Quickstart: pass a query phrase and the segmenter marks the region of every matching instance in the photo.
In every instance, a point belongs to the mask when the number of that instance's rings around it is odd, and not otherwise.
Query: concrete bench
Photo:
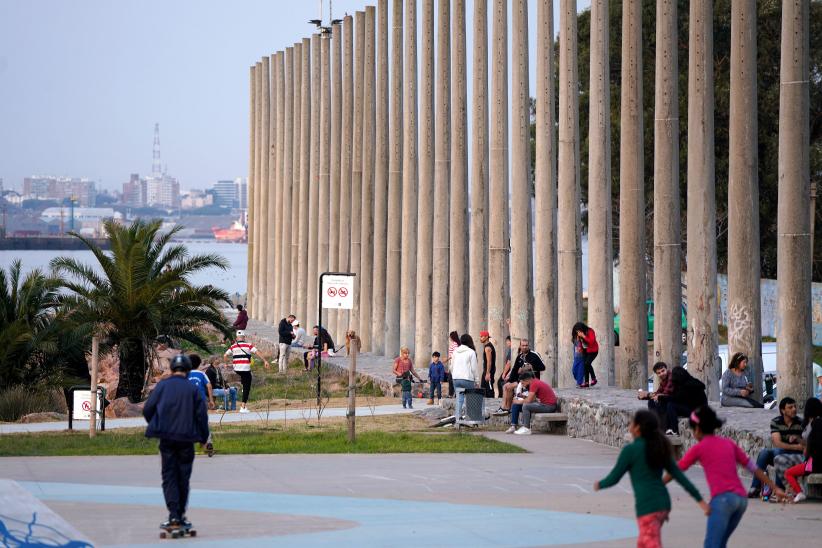
[[[805,478],[807,487],[807,494],[809,498],[822,498],[822,473],[815,473],[809,475]]]
[[[533,413],[531,419],[531,428],[534,433],[549,433],[566,434],[566,427],[568,419],[568,415],[561,412],[555,412],[553,413]]]

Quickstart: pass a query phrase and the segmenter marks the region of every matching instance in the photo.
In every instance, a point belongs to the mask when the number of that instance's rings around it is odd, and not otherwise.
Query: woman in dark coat
[[[708,403],[704,384],[693,376],[684,368],[680,366],[674,368],[671,373],[672,377],[673,391],[668,401],[665,413],[666,417],[666,434],[675,435],[679,433],[678,424],[679,417],[687,417],[696,409]]]

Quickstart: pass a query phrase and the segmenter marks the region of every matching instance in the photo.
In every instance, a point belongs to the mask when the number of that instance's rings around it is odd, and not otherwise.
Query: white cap
[[[236,335],[238,337],[245,336],[245,332],[242,330],[237,330]]]
[[[294,319],[296,320],[293,320],[292,325],[300,325],[300,321],[298,319]]]

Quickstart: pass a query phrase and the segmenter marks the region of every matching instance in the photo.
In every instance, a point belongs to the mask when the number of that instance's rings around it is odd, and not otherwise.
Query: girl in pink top
[[[725,548],[729,538],[739,523],[747,507],[747,494],[737,474],[737,464],[742,465],[762,481],[768,484],[778,496],[785,496],[784,492],[776,486],[764,472],[730,439],[713,434],[723,423],[709,406],[703,406],[691,413],[689,420],[691,429],[698,443],[688,450],[678,464],[680,469],[684,471],[697,462],[702,465],[711,494],[710,508],[711,512],[708,518],[706,535],[704,544],[705,548],[714,547]]]

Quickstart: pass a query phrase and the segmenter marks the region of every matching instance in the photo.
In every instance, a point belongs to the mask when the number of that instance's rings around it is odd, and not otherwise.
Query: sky
[[[86,177],[97,181],[102,189],[119,189],[131,173],[150,174],[154,124],[159,122],[163,166],[179,180],[183,189],[210,187],[215,181],[247,175],[248,158],[249,67],[264,55],[272,54],[310,35],[312,27],[306,22],[319,14],[318,0],[39,0],[0,0],[0,175],[6,188],[21,188],[23,177],[34,175]],[[536,0],[529,0],[531,95],[535,88]],[[376,3],[366,0],[334,0],[335,18]],[[471,68],[471,17],[474,1],[467,0],[469,76]],[[555,1],[555,32],[558,26],[558,1]],[[578,8],[587,8],[591,2],[581,1]]]

